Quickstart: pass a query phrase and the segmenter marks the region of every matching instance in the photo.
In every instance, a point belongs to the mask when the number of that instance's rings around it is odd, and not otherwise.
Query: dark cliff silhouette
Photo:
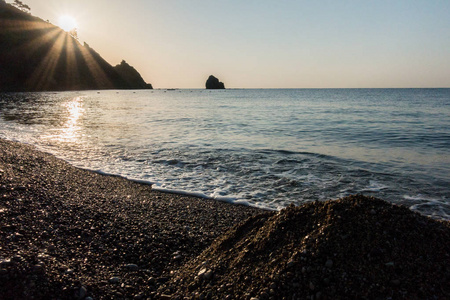
[[[68,33],[58,27],[20,10],[0,0],[0,91],[38,91],[61,90],[112,89],[148,89],[152,86],[146,83],[135,69],[128,65],[120,68],[114,68],[95,51],[86,44],[82,45]]]
[[[122,60],[121,64],[115,66],[114,68],[119,74],[126,82],[127,84],[133,88],[138,89],[152,89],[152,85],[145,82],[139,73],[135,68],[131,66],[124,60]]]
[[[219,79],[218,79],[212,75],[210,75],[206,82],[206,89],[225,89],[224,83],[219,81]]]

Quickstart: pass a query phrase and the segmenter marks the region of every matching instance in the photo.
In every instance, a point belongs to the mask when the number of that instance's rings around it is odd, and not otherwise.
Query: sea
[[[216,90],[192,89],[126,90],[23,93],[0,93],[0,138],[34,145],[40,150],[51,153],[75,166],[105,174],[112,174],[152,185],[154,189],[258,207],[273,210],[279,210],[291,204],[300,205],[307,202],[335,199],[354,194],[364,194],[407,206],[412,210],[437,219],[450,220],[450,89],[238,89]]]

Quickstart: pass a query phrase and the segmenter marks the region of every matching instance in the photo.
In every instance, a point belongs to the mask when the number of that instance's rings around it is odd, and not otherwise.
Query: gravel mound
[[[311,203],[298,207],[291,206],[275,214],[269,213],[253,216],[218,239],[198,257],[179,269],[166,284],[159,288],[159,296],[163,298],[228,299],[450,299],[450,223],[437,221],[412,212],[404,207],[392,205],[382,200],[360,196],[351,196],[339,200]]]

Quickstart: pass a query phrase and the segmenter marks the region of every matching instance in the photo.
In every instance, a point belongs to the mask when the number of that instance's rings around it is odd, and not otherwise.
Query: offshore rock
[[[220,80],[212,75],[211,74],[206,82],[206,89],[225,89],[224,83],[219,81]]]

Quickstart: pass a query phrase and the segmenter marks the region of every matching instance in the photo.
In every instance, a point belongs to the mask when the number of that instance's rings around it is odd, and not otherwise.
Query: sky
[[[398,88],[421,87],[450,87],[450,0],[388,0],[359,1],[245,0],[126,0],[21,0],[30,7],[32,14],[57,25],[61,15],[68,15],[76,19],[79,41],[87,43],[113,66],[125,60],[139,71],[144,79],[156,88],[203,88],[209,75],[214,75],[224,82],[227,88]]]

